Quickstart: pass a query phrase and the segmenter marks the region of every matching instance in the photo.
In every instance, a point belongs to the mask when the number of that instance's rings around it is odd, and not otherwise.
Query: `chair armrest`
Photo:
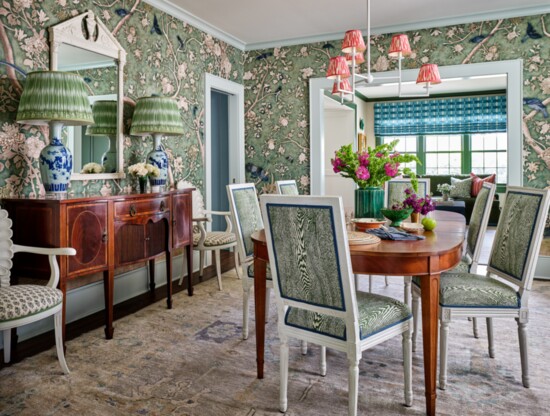
[[[205,210],[204,212],[205,214],[218,215],[228,216],[232,214],[228,211],[211,211]]]
[[[25,246],[14,244],[13,247],[13,253],[22,252],[45,255],[76,255],[76,250],[73,248],[45,248],[41,247]]]
[[[232,230],[231,212],[229,211],[217,211],[205,210],[204,213],[208,215],[213,215],[224,216],[225,218],[226,224],[226,228],[225,232],[231,232]],[[211,219],[208,220],[211,221]]]
[[[49,282],[48,280],[47,286],[55,288],[58,286],[60,274],[58,264],[56,259],[56,255],[76,255],[77,251],[73,248],[47,248],[27,246],[23,246],[14,244],[13,247],[13,253],[22,252],[36,254],[47,255],[49,260],[50,268],[51,272]]]

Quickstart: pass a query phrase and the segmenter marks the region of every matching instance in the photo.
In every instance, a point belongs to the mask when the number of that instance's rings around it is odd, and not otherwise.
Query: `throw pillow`
[[[472,180],[471,196],[476,197],[480,191],[482,187],[484,182],[487,183],[493,183],[494,185],[496,178],[496,174],[493,174],[485,178],[480,178],[476,175],[474,173],[470,173]]]
[[[459,197],[460,198],[470,198],[471,192],[472,182],[472,178],[468,178],[463,180],[451,177],[451,183],[454,187],[450,192],[450,197],[453,198]]]

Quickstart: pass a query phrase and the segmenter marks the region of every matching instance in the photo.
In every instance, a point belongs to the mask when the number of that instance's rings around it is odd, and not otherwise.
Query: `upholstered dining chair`
[[[470,273],[446,273],[440,282],[440,367],[439,384],[441,389],[445,389],[447,381],[447,364],[449,325],[453,318],[462,317],[471,317],[486,318],[489,356],[494,359],[493,318],[514,318],[518,324],[519,345],[522,373],[522,381],[524,388],[529,386],[527,325],[529,318],[528,300],[542,239],[545,223],[550,205],[550,190],[545,190],[515,187],[508,187],[504,204],[496,231],[488,264],[486,276]]]
[[[473,208],[467,235],[465,253],[459,264],[449,272],[453,273],[476,273],[486,232],[496,188],[496,184],[484,183],[479,193]],[[420,293],[420,278],[415,276],[412,280],[412,308],[414,320],[414,326],[412,342],[413,351],[416,351],[416,343],[418,332]],[[478,339],[477,320],[473,317],[474,335]],[[446,278],[444,273],[441,278]]]
[[[321,375],[326,373],[326,347],[346,353],[349,364],[348,415],[357,415],[358,397],[359,365],[363,351],[401,334],[404,360],[405,390],[405,405],[412,405],[410,329],[412,317],[408,306],[394,299],[376,294],[356,292],[352,280],[350,253],[346,237],[344,213],[341,197],[324,197],[263,195],[261,199],[262,214],[266,222],[265,230],[278,313],[278,329],[280,341],[280,411],[287,412],[287,402],[289,352],[288,339],[294,338],[315,343],[321,345]]]
[[[297,184],[295,180],[278,180],[280,181],[276,181],[276,183],[278,194],[287,195],[299,195]]]
[[[231,213],[223,211],[213,211],[204,209],[204,202],[200,191],[194,189],[193,194],[193,221],[195,225],[193,227],[193,250],[199,251],[199,276],[202,277],[205,263],[206,251],[214,251],[216,273],[218,282],[219,290],[223,290],[221,270],[221,266],[220,251],[231,248],[235,249],[237,244],[236,236],[232,229]],[[212,222],[212,215],[225,217],[226,227],[225,231],[207,231],[206,224]],[[241,278],[240,271],[238,267],[238,257],[237,250],[234,250],[235,261],[235,265],[238,277]],[[179,285],[183,284],[184,275],[182,274],[179,281]]]
[[[63,373],[70,374],[64,355],[62,333],[62,316],[63,294],[57,287],[59,280],[59,268],[55,255],[76,255],[76,250],[72,248],[44,248],[24,246],[13,244],[11,238],[13,234],[11,228],[12,223],[6,210],[0,210],[0,330],[3,334],[4,362],[9,364],[11,357],[11,329],[19,327],[54,315],[54,321],[56,348],[58,359]],[[10,286],[10,278],[13,254],[22,252],[45,255],[49,256],[49,261],[51,272],[49,281],[46,285],[26,284]]]

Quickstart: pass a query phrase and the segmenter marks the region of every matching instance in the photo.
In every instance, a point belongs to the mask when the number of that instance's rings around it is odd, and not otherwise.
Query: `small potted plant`
[[[131,175],[137,177],[139,182],[140,193],[144,193],[147,182],[148,177],[158,177],[160,174],[160,170],[154,165],[149,164],[143,163],[137,163],[133,165],[129,166],[128,170]]]
[[[406,198],[402,204],[404,208],[411,208],[414,210],[411,214],[411,222],[415,222],[418,223],[420,219],[420,214],[425,215],[435,210],[435,206],[431,198],[428,194],[423,198],[418,197],[415,192],[410,188],[405,189]]]
[[[441,191],[443,201],[447,201],[449,198],[449,196],[451,191],[454,187],[453,185],[446,183],[442,183],[444,184],[439,184],[437,185],[437,189],[440,193]]]
[[[82,168],[81,173],[90,174],[97,174],[105,172],[103,166],[97,163],[93,162],[85,164]]]

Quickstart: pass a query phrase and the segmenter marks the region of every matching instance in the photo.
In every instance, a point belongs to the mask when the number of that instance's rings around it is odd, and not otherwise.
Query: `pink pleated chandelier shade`
[[[342,43],[342,52],[347,53],[352,53],[354,47],[356,53],[365,51],[366,48],[361,30],[354,29],[356,30],[348,30],[345,34],[344,39]]]
[[[329,79],[336,79],[339,75],[341,79],[342,78],[347,78],[351,75],[345,57],[339,56],[330,58],[329,66],[328,67],[326,77]]]
[[[419,72],[416,83],[423,83],[440,84],[441,80],[437,64],[431,64],[427,63],[422,65]]]
[[[348,78],[347,78],[340,80],[340,84],[338,84],[338,81],[335,81],[333,86],[332,93],[332,94],[339,95],[348,94],[352,92],[352,89]]]
[[[388,53],[388,56],[392,57],[397,58],[401,56],[405,57],[406,56],[410,56],[412,53],[407,34],[398,34],[393,36]]]
[[[356,66],[361,64],[365,62],[365,59],[363,53],[356,53],[355,56],[355,64]],[[353,59],[352,61],[353,56],[350,52],[349,54],[345,54],[345,58],[347,62],[348,65],[353,65]]]

